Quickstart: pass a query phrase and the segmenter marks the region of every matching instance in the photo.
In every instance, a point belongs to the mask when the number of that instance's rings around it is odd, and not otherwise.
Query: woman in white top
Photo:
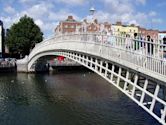
[[[130,35],[126,35],[125,45],[126,49],[127,49],[131,50],[132,48],[132,38],[131,40]]]

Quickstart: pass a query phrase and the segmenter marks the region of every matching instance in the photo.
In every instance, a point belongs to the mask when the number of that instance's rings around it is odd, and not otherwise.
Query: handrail
[[[34,49],[31,52],[29,56],[29,58],[32,58],[34,54],[40,51],[41,46],[45,47],[43,46],[54,44],[63,41],[71,41],[80,42],[80,41],[88,43],[99,43],[101,47],[102,46],[107,46],[111,48],[113,48],[120,51],[121,55],[121,60],[125,60],[129,62],[151,71],[153,71],[166,76],[166,57],[163,57],[166,55],[165,50],[166,52],[166,45],[162,43],[157,42],[157,43],[151,41],[147,41],[140,39],[135,39],[127,37],[111,35],[109,35],[101,33],[69,33],[67,34],[60,34],[46,40],[36,45]],[[128,56],[128,57],[132,56],[135,60],[130,60],[126,57],[124,56]],[[141,62],[137,62],[135,58],[139,58]]]

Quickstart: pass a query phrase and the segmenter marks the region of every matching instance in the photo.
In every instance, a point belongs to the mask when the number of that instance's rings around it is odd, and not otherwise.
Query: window
[[[74,28],[74,25],[71,25],[71,28]]]
[[[66,25],[63,27],[68,28],[68,25]]]

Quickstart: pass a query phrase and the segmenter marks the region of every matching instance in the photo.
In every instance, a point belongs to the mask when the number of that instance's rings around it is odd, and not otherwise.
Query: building
[[[87,16],[82,22],[78,21],[77,21],[72,17],[74,16],[68,16],[68,17],[65,21],[61,21],[57,27],[55,28],[55,32],[56,34],[63,33],[70,33],[74,32],[76,33],[81,32],[83,33],[88,32],[92,33],[97,32],[105,32],[103,33],[111,32],[111,24],[107,22],[103,23],[99,23],[97,19],[95,17],[95,9],[92,7],[90,10],[90,15]]]
[[[158,39],[161,40],[165,40],[166,38],[166,31],[160,31],[158,34]]]
[[[3,23],[4,22],[0,21],[0,57],[2,58],[4,55],[5,48],[4,45],[4,32]]]
[[[68,17],[65,21],[61,21],[57,27],[56,26],[55,33],[57,34],[61,33],[65,33],[78,32],[80,28],[81,24],[82,23],[77,21],[72,17],[74,16],[68,16]]]
[[[156,41],[158,40],[158,36],[159,32],[158,30],[147,29],[139,27],[138,30],[139,28],[139,33],[141,38],[144,39],[150,38],[151,40]]]
[[[134,36],[138,34],[138,27],[133,24],[129,25],[124,25],[120,22],[116,22],[118,23],[112,25],[112,30],[113,34],[118,35],[124,35],[122,36],[130,35],[130,37],[134,38]]]

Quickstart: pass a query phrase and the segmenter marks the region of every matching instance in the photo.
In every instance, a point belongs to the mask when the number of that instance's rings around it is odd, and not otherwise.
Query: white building
[[[159,40],[163,40],[163,38],[166,38],[166,31],[162,31],[164,32],[159,32],[158,35]]]

